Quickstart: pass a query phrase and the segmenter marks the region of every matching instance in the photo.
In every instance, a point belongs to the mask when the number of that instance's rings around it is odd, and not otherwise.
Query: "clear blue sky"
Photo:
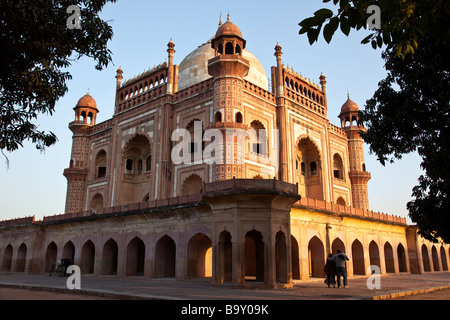
[[[247,41],[247,49],[259,59],[270,77],[270,67],[275,65],[274,48],[278,41],[283,48],[282,62],[318,84],[321,71],[327,78],[328,115],[333,124],[340,125],[337,117],[349,90],[351,99],[363,108],[366,100],[372,97],[378,83],[386,74],[380,50],[374,51],[370,45],[363,45],[359,42],[367,35],[367,31],[352,31],[347,38],[338,30],[331,43],[327,44],[322,37],[319,42],[310,47],[306,35],[298,35],[300,21],[324,6],[321,0],[240,1],[230,0],[225,2],[213,1],[156,1],[120,0],[115,4],[108,4],[100,15],[106,20],[110,20],[115,35],[109,45],[113,55],[113,64],[103,71],[96,71],[92,60],[84,58],[74,63],[68,69],[74,78],[69,83],[69,92],[58,101],[55,114],[51,116],[42,115],[37,121],[41,129],[53,131],[59,139],[58,143],[40,154],[31,143],[26,143],[23,149],[7,155],[10,161],[10,167],[8,171],[0,154],[0,220],[35,215],[38,220],[47,215],[63,213],[67,183],[62,171],[69,166],[72,136],[67,124],[75,119],[73,109],[79,99],[89,90],[96,101],[100,112],[97,119],[97,124],[113,116],[115,89],[115,76],[117,68],[121,66],[124,72],[124,78],[128,79],[166,60],[167,43],[172,38],[176,46],[175,63],[179,64],[187,54],[212,37],[217,29],[221,11],[225,22],[228,11],[232,21],[241,29],[243,36]],[[407,217],[406,204],[421,172],[420,159],[416,154],[405,156],[402,160],[384,167],[379,164],[374,155],[369,155],[367,145],[365,156],[367,169],[373,176],[369,183],[369,205],[372,210]]]

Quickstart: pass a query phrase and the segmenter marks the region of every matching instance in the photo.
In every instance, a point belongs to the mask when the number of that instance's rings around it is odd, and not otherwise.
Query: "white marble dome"
[[[203,44],[184,58],[184,59],[179,66],[179,71],[178,90],[183,90],[193,85],[208,79],[212,77],[208,73],[208,60],[214,57],[214,50],[211,46],[211,38],[209,41]],[[243,57],[250,61],[250,67],[248,75],[244,79],[268,91],[268,79],[261,63],[254,55],[247,50],[243,49]]]

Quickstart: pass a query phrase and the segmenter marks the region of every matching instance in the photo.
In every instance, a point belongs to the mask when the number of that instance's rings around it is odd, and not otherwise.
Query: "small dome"
[[[208,42],[202,45],[185,57],[179,66],[179,85],[178,90],[182,90],[212,77],[208,74],[208,60],[215,56],[214,50],[211,46],[212,38]],[[268,91],[268,80],[264,68],[258,59],[251,53],[248,50],[244,49],[241,55],[250,62],[250,67],[248,75],[244,79]]]
[[[76,106],[79,107],[89,107],[97,110],[97,107],[96,102],[92,96],[88,93],[81,98],[80,98]]]
[[[354,102],[348,97],[347,101],[342,105],[341,110],[341,114],[352,112],[359,112],[360,109],[359,109],[358,105]]]
[[[230,20],[229,14],[227,20],[227,21],[219,27],[216,33],[215,38],[222,36],[237,36],[241,38],[242,38],[242,34],[239,28],[234,24],[233,24]]]

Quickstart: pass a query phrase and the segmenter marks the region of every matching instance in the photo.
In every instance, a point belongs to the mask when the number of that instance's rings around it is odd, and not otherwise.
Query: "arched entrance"
[[[324,275],[325,255],[324,246],[321,240],[316,236],[314,236],[309,242],[308,249],[309,273],[310,277],[323,277]]]
[[[209,237],[201,233],[198,233],[192,237],[189,241],[188,245],[187,270],[187,277],[192,278],[198,278],[211,277],[212,273],[212,243]]]
[[[381,269],[380,259],[379,250],[378,246],[375,241],[372,240],[369,245],[369,251],[370,265],[374,266],[374,265],[379,267]]]
[[[230,232],[225,230],[220,233],[219,237],[218,250],[218,270],[217,281],[218,283],[231,282],[232,280],[232,271],[233,267],[232,260],[232,247],[231,236]]]
[[[430,272],[431,270],[429,258],[428,250],[425,244],[423,244],[421,248],[422,253],[422,257],[424,270],[426,272]]]
[[[75,248],[75,247],[72,241],[68,241],[64,246],[63,249],[63,253],[62,258],[67,259],[71,260],[71,264],[74,264]]]
[[[399,268],[399,272],[407,272],[406,257],[406,255],[405,250],[402,244],[399,244],[397,248],[397,253]]]
[[[16,268],[15,266],[16,272],[25,272],[26,258],[27,250],[27,246],[24,244],[26,243],[22,243],[18,250],[16,262]]]
[[[448,271],[448,267],[447,262],[446,254],[445,250],[443,246],[441,246],[440,251],[442,265],[443,271]]]
[[[81,273],[84,274],[90,274],[94,273],[95,251],[95,247],[92,241],[88,240],[89,241],[86,241],[82,248],[81,255],[81,261],[80,265]]]
[[[433,270],[434,271],[440,271],[439,260],[439,259],[436,247],[433,245],[431,250],[432,252]]]
[[[105,244],[103,248],[101,274],[106,275],[116,275],[117,273],[118,251],[118,246],[115,240],[111,239],[109,239]]]
[[[7,272],[11,271],[12,259],[13,249],[11,244],[8,244],[5,249],[3,256],[3,264],[2,271],[6,271]]]
[[[248,281],[249,280],[264,281],[264,246],[263,237],[261,233],[254,229],[247,232],[245,236],[244,251],[245,249],[245,280]]]
[[[55,243],[53,242],[51,242],[47,247],[45,259],[45,271],[48,272],[50,271],[54,263],[55,264],[56,263],[57,251],[57,247]]]
[[[384,246],[385,264],[386,269],[386,273],[395,273],[394,260],[393,250],[392,247],[389,242],[386,242]]]
[[[291,249],[292,269],[292,279],[300,279],[300,265],[299,252],[299,248],[298,243],[294,236],[291,235]]]
[[[129,243],[127,247],[126,264],[126,276],[144,276],[145,260],[145,245],[143,241],[138,237],[134,237]]]
[[[155,277],[174,277],[175,275],[176,250],[176,246],[173,239],[167,235],[166,235],[159,239],[156,245],[155,252]]]
[[[364,253],[363,247],[361,242],[357,239],[355,239],[352,244],[352,252],[353,274],[356,275],[365,275]]]

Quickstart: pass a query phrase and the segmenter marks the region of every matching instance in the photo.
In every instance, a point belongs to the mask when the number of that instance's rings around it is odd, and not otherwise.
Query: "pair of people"
[[[346,269],[346,261],[349,261],[349,259],[345,253],[343,253],[339,250],[337,250],[337,254],[333,255],[330,253],[327,259],[324,270],[327,276],[325,282],[329,288],[332,284],[334,288],[336,283],[335,276],[337,276],[337,280],[338,288],[342,287],[341,286],[341,275],[343,278],[343,284],[344,288],[348,288],[348,283]]]

